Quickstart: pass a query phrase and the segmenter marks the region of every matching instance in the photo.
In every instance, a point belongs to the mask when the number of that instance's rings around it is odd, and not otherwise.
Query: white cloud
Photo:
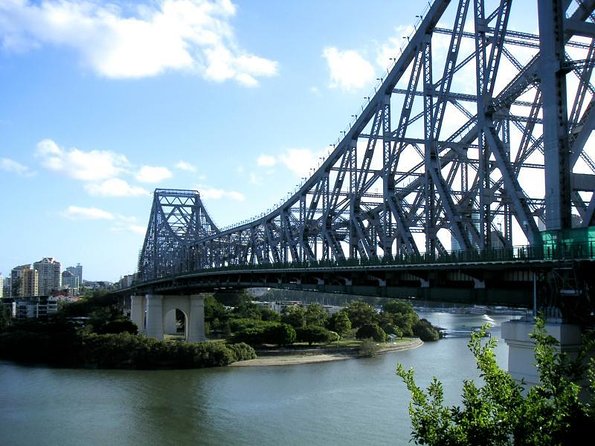
[[[400,57],[402,51],[405,47],[410,36],[412,36],[415,31],[414,25],[408,25],[404,26],[399,26],[395,28],[396,35],[390,38],[378,47],[376,62],[380,68],[392,67],[394,63],[394,59]],[[439,37],[439,36],[435,34],[432,38],[432,46]]]
[[[253,86],[258,84],[257,78],[277,75],[277,62],[248,53],[239,47],[230,22],[236,11],[230,0],[156,0],[143,5],[135,5],[124,8],[118,1],[104,2],[89,0],[66,0],[58,1],[42,0],[32,3],[21,0],[11,0],[0,5],[0,35],[4,48],[16,51],[23,51],[46,45],[69,47],[77,51],[83,62],[98,74],[110,78],[137,78],[158,75],[168,70],[184,70],[198,73],[207,79],[217,81],[234,80],[242,85]]]
[[[68,176],[75,179],[87,181],[95,181],[102,180],[116,176],[122,172],[129,164],[125,156],[108,151],[93,150],[85,152],[77,148],[67,149],[60,148],[52,139],[46,139],[38,142],[36,154],[41,160],[42,165],[48,169]]]
[[[76,220],[114,220],[114,215],[107,211],[100,209],[92,207],[86,207],[70,206],[62,213],[65,217]]]
[[[260,155],[257,160],[257,165],[260,167],[272,167],[276,165],[277,161],[274,156],[266,155]]]
[[[196,171],[196,167],[188,162],[184,161],[179,161],[175,166],[177,169],[190,172],[194,172]]]
[[[134,217],[130,217],[118,216],[118,218],[111,227],[110,230],[114,232],[129,232],[140,235],[144,235],[147,228],[137,224]]]
[[[141,182],[146,183],[158,183],[164,180],[172,177],[171,171],[165,167],[153,166],[147,166],[145,165],[140,168],[136,175],[136,179]]]
[[[233,191],[227,191],[222,189],[202,186],[197,187],[198,192],[199,191],[201,198],[211,199],[215,200],[222,199],[229,199],[235,201],[245,201],[245,196],[241,192]]]
[[[284,165],[298,177],[308,177],[312,173],[312,169],[316,164],[317,157],[313,150],[302,148],[287,149],[279,158]]]
[[[70,206],[61,214],[65,217],[72,220],[106,220],[111,222],[110,230],[114,232],[131,232],[135,234],[144,235],[146,231],[146,228],[138,224],[135,217],[129,217],[112,213],[95,207],[88,207]]]
[[[131,185],[125,180],[118,178],[111,178],[98,183],[91,183],[84,185],[85,189],[90,195],[106,197],[120,197],[143,196],[150,195],[150,192],[141,187]]]
[[[352,50],[341,51],[333,47],[328,47],[323,50],[323,56],[326,60],[330,71],[330,86],[333,88],[339,88],[346,91],[351,91],[360,89],[370,84],[375,79],[374,67],[356,51]]]
[[[0,169],[7,172],[14,173],[21,176],[31,176],[35,173],[28,167],[18,162],[8,158],[0,158]]]

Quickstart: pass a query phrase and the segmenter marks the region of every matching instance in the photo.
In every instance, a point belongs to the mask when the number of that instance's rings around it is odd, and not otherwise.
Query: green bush
[[[245,343],[238,343],[234,344],[226,344],[227,348],[233,352],[236,361],[255,359],[257,356],[254,348],[249,345]]]
[[[367,338],[362,341],[359,348],[359,357],[375,357],[378,353],[379,348],[376,342],[374,342],[371,338]]]

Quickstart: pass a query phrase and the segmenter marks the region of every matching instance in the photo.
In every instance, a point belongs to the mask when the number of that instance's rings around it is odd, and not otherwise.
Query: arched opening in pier
[[[187,340],[188,336],[188,317],[186,313],[182,310],[178,308],[173,308],[165,313],[164,318],[164,335],[171,337],[180,339]]]

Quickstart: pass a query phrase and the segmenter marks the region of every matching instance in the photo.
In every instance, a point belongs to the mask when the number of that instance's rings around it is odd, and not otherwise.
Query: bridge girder
[[[182,192],[156,195],[138,270],[149,277],[218,267],[291,262],[391,259],[422,253],[439,256],[449,249],[471,250],[541,243],[540,229],[570,229],[572,213],[581,220],[574,225],[595,225],[595,172],[592,133],[595,124],[593,74],[595,63],[595,0],[534,0],[534,17],[539,17],[539,35],[532,34],[533,29],[510,29],[521,20],[515,16],[517,3],[527,7],[527,0],[435,0],[362,112],[318,169],[282,206],[248,223],[218,231],[196,194],[193,203],[182,203]],[[178,225],[173,217],[179,214],[187,224]],[[185,218],[194,212],[204,219]],[[167,205],[176,211],[167,214]]]

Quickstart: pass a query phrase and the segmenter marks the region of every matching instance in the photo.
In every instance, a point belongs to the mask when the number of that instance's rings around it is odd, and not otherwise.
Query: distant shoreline
[[[229,367],[271,366],[277,366],[307,364],[334,361],[358,358],[358,348],[348,349],[348,350],[335,352],[322,350],[304,350],[297,352],[285,351],[281,350],[272,354],[268,351],[266,355],[254,359],[239,361],[229,364]],[[417,338],[391,345],[390,344],[383,346],[378,350],[377,354],[413,349],[423,345],[423,341]]]

